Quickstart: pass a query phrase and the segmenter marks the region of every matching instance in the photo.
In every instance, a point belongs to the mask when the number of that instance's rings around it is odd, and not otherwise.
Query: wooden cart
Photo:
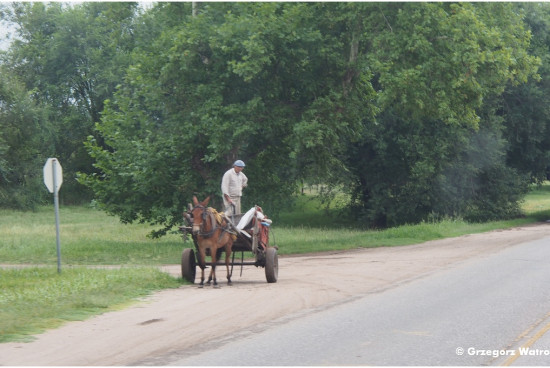
[[[271,224],[259,219],[257,215],[261,210],[260,206],[255,206],[253,215],[250,222],[246,224],[240,229],[237,227],[242,223],[241,219],[247,214],[241,214],[228,217],[236,231],[237,237],[232,246],[231,274],[234,266],[240,266],[242,271],[242,266],[253,266],[265,268],[265,275],[268,283],[273,283],[277,282],[278,274],[278,247],[270,245],[269,240]],[[192,283],[194,283],[198,261],[197,241],[196,236],[192,234],[192,219],[188,216],[184,216],[185,225],[179,228],[185,240],[189,234],[193,240],[194,248],[187,248],[183,250],[181,263],[182,277]],[[226,264],[220,261],[222,255],[218,254],[218,261],[217,266],[222,266]],[[235,255],[240,252],[240,260],[235,261]],[[245,261],[245,252],[250,253]],[[221,248],[219,251],[224,252]]]

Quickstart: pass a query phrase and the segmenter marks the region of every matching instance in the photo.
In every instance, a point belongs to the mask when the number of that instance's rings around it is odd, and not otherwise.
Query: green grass
[[[57,273],[55,221],[53,205],[31,212],[1,210],[0,215],[0,263],[29,264],[35,267],[12,269],[0,269],[0,342],[31,340],[32,336],[50,328],[54,328],[68,321],[84,319],[92,315],[123,307],[154,290],[180,286],[184,281],[159,271],[155,266],[163,264],[179,264],[183,248],[190,247],[191,243],[184,244],[180,235],[171,234],[160,239],[151,239],[146,236],[154,229],[144,224],[123,225],[116,219],[91,208],[61,206],[60,211],[62,273]],[[351,249],[362,247],[397,246],[420,243],[425,241],[507,228],[550,219],[550,184],[540,187],[534,187],[523,205],[526,216],[519,219],[481,224],[471,224],[458,220],[402,226],[384,230],[362,230],[350,228],[345,222],[336,218],[333,212],[321,209],[320,204],[310,196],[301,196],[293,210],[281,214],[272,227],[271,242],[279,246],[279,255]],[[91,265],[122,265],[121,269],[84,267]]]
[[[0,269],[0,342],[31,340],[34,335],[72,320],[81,320],[128,304],[152,291],[179,286],[184,282],[158,270],[156,265],[179,263],[183,244],[181,236],[171,234],[161,239],[154,240],[147,237],[153,228],[143,224],[122,225],[117,219],[96,210],[84,207],[60,207],[60,227],[62,272],[58,275],[57,268],[55,217],[53,206],[41,208],[35,212],[25,212],[4,210],[0,211],[0,263],[41,265],[41,267],[10,269]],[[81,265],[101,265],[123,265],[122,269],[108,269],[86,268]]]
[[[528,218],[519,220],[495,222],[484,224],[469,224],[463,221],[456,221],[448,220],[432,224],[424,223],[416,225],[405,225],[390,229],[365,231],[349,229],[319,228],[297,226],[274,230],[272,236],[281,249],[280,254],[293,254],[362,248],[388,246],[400,246],[421,243],[426,241],[446,238],[507,228],[533,222]]]
[[[30,341],[34,335],[59,326],[68,321],[83,320],[93,315],[120,308],[154,290],[177,287],[181,284],[178,280],[152,267],[138,267],[114,269],[67,268],[58,274],[55,267],[34,267],[17,269],[0,269],[0,278],[2,286],[0,290],[0,342],[17,341]]]
[[[523,207],[527,216],[519,219],[478,224],[471,224],[458,220],[446,220],[441,222],[402,226],[384,230],[363,230],[350,228],[332,212],[325,211],[316,200],[309,196],[301,196],[292,210],[281,214],[274,223],[272,229],[272,242],[279,246],[280,255],[347,249],[362,247],[395,246],[419,243],[425,241],[512,227],[550,219],[550,184],[533,190],[527,197]],[[190,247],[191,243],[184,244],[179,234],[170,234],[160,239],[152,239],[146,236],[154,229],[146,224],[123,225],[115,218],[90,208],[61,206],[60,213],[61,257],[63,265],[146,265],[179,264],[183,247]],[[0,216],[0,263],[56,265],[56,248],[55,218],[52,206],[40,208],[37,212],[1,211]]]
[[[62,264],[74,265],[117,264],[134,265],[178,264],[183,243],[180,235],[170,234],[163,238],[154,240],[147,237],[153,228],[145,224],[122,225],[116,218],[99,211],[84,207],[61,206],[60,211],[60,239]],[[37,212],[26,212],[3,210],[0,214],[0,263],[57,264],[55,218],[53,206],[40,208]]]
[[[322,209],[320,203],[309,196],[301,196],[291,212],[281,214],[279,219],[274,225],[273,236],[280,247],[280,254],[295,254],[336,250],[341,250],[365,247],[398,246],[421,243],[427,241],[514,227],[544,221],[550,219],[550,182],[540,187],[534,186],[531,192],[527,195],[522,207],[525,216],[517,219],[484,223],[468,223],[462,220],[444,220],[440,222],[405,225],[393,228],[381,230],[362,230],[349,228],[344,221],[340,219],[332,212]],[[343,204],[342,198],[337,202]]]
[[[550,219],[550,183],[546,182],[544,186],[534,186],[530,193],[527,196],[525,201],[523,205],[523,209],[527,215],[528,218],[532,220],[532,222],[539,221],[545,221]]]

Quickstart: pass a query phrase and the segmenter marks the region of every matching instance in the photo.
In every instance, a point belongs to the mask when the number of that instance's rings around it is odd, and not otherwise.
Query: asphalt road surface
[[[550,292],[550,237],[515,245],[495,254],[472,260],[383,292],[367,295],[318,312],[312,312],[259,333],[226,338],[223,346],[214,340],[199,354],[170,362],[169,365],[188,366],[212,365],[217,366],[263,365],[292,366],[311,365],[550,365]]]

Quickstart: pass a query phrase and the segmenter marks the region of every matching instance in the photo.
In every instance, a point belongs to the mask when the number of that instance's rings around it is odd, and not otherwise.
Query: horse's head
[[[199,202],[195,195],[193,199],[194,208],[190,211],[193,219],[192,234],[197,235],[200,233],[201,227],[206,220],[207,213],[206,212],[206,207],[210,199],[209,195],[203,202]]]

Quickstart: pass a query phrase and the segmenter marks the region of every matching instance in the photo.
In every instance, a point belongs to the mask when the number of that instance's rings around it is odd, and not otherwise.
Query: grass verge
[[[15,269],[0,269],[0,278],[2,285],[0,292],[0,342],[17,341],[31,341],[34,335],[59,326],[68,321],[84,320],[90,316],[117,309],[155,290],[178,287],[181,282],[156,268],[149,267],[110,269],[68,268],[58,274],[55,267],[34,267]]]
[[[407,225],[381,230],[360,230],[347,227],[333,212],[322,210],[319,203],[311,197],[301,196],[292,212],[282,213],[275,225],[274,235],[276,243],[280,246],[280,254],[293,254],[372,247],[411,245],[427,241],[508,228],[550,220],[550,185],[548,181],[544,186],[534,186],[532,190],[526,197],[522,207],[525,214],[522,218],[503,221],[496,221],[484,223],[469,223],[465,221],[451,219],[438,222],[424,222],[419,224]]]

